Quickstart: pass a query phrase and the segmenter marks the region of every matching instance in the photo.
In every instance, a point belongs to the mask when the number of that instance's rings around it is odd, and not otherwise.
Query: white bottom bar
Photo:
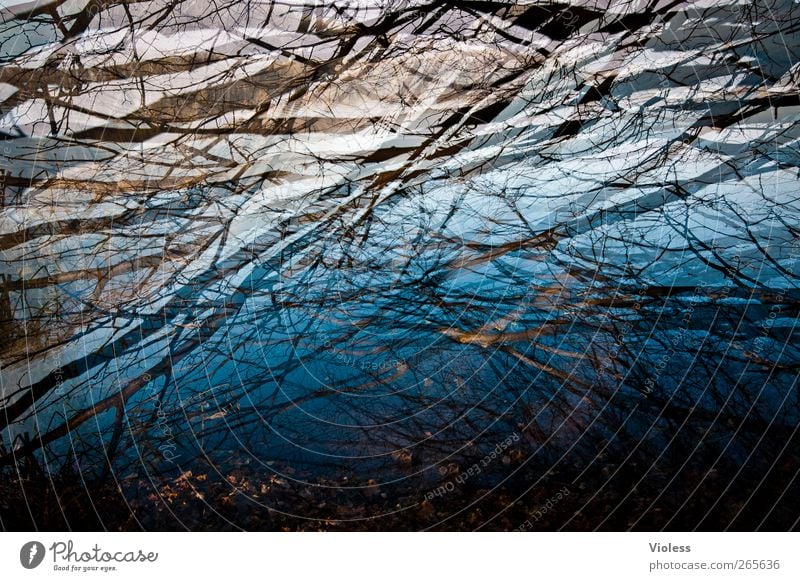
[[[571,579],[583,574],[604,579],[640,581],[644,579],[763,579],[767,580],[800,579],[799,536],[788,533],[428,533],[0,533],[0,579],[47,579],[180,580],[235,580],[257,575],[259,579],[279,579],[369,581],[525,579]],[[21,562],[33,563],[41,561],[37,567],[28,570]],[[43,559],[38,547],[45,546]],[[42,543],[32,549],[30,542]]]

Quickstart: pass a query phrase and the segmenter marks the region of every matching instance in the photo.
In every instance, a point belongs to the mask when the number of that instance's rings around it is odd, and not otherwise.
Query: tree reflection
[[[517,528],[561,485],[571,493],[537,525],[543,528],[794,527],[799,514],[795,500],[798,348],[797,108],[796,7],[791,1],[701,8],[687,2],[597,5],[485,2],[228,3],[91,1],[82,6],[57,0],[5,9],[1,31],[2,231],[0,458],[10,495],[41,487],[56,504],[31,505],[30,519],[59,526],[76,518],[63,497],[78,478],[102,522],[128,528],[279,528],[312,522],[323,528]],[[446,497],[424,497],[488,456],[493,460]],[[512,433],[520,438],[494,458],[491,452]],[[4,526],[29,526],[2,510]],[[105,494],[119,487],[125,506]]]

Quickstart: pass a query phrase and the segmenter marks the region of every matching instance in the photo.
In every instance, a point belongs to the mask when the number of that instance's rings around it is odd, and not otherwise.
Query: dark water
[[[102,525],[114,528],[290,528],[316,522],[322,528],[518,528],[560,489],[569,493],[537,528],[793,528],[800,513],[796,499],[798,402],[798,169],[797,8],[790,2],[699,9],[684,3],[654,3],[638,12],[613,4],[607,11],[507,3],[355,3],[340,7],[241,2],[219,9],[196,3],[108,3],[66,15],[19,8],[3,13],[0,84],[4,202],[0,216],[2,355],[0,455],[8,495],[35,489],[47,497],[21,517],[2,512],[5,527],[99,526],[63,498],[87,493]]]

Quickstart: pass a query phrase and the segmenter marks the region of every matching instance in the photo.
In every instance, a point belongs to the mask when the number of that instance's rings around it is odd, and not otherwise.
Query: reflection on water
[[[798,200],[796,8],[791,2],[770,2],[768,19],[755,7],[721,3],[700,17],[689,3],[606,10],[541,4],[408,2],[352,3],[343,8],[242,1],[218,10],[197,2],[89,3],[83,9],[55,0],[58,10],[26,8],[3,13],[0,83],[4,207],[0,213],[2,354],[0,458],[9,495],[36,488],[49,498],[20,518],[0,514],[8,527],[83,522],[64,497],[86,489],[101,523],[124,528],[519,528],[536,514],[537,528],[793,527],[799,515],[796,497],[798,402]]]

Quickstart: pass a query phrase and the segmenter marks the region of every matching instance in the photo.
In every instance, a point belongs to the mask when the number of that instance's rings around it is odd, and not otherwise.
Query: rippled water
[[[262,487],[241,487],[254,504],[313,519],[332,518],[315,498],[320,488],[385,491],[382,502],[403,509],[421,506],[427,492],[489,457],[479,474],[461,477],[460,489],[508,495],[463,528],[483,526],[532,490],[556,491],[541,478],[564,471],[571,490],[614,491],[616,502],[588,526],[602,526],[632,493],[646,499],[613,526],[631,526],[663,500],[674,511],[708,479],[712,497],[738,492],[737,502],[765,520],[780,500],[753,500],[768,476],[796,474],[799,267],[797,6],[791,2],[513,3],[361,2],[327,5],[241,1],[217,7],[201,2],[54,2],[5,7],[0,28],[0,121],[4,198],[0,213],[2,356],[0,459],[10,476],[77,473],[90,482],[119,482],[130,500],[187,480],[288,482],[313,502],[279,507]],[[378,516],[369,506],[338,515],[346,520]],[[439,515],[407,526],[422,529],[451,518]],[[559,516],[558,527],[576,517],[579,505]],[[709,526],[728,526],[734,517],[718,515]],[[495,458],[491,452],[508,437],[517,438]],[[449,512],[470,511],[470,496]],[[794,501],[784,514],[800,517]]]

